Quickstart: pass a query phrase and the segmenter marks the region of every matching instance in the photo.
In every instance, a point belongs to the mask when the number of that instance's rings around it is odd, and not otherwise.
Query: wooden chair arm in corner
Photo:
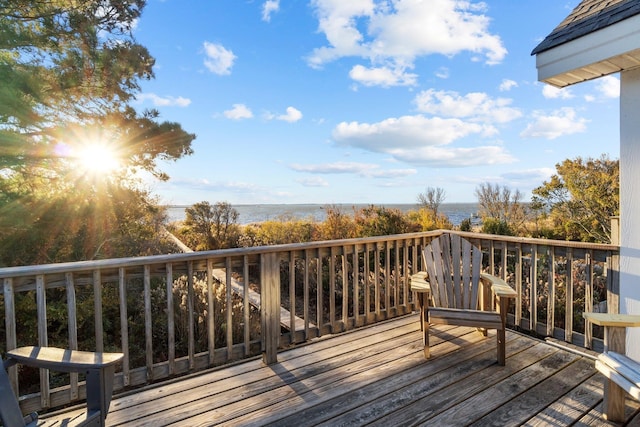
[[[487,273],[481,273],[481,278],[484,283],[491,285],[491,289],[494,295],[499,298],[514,298],[517,296],[517,292],[513,289],[502,279]]]
[[[584,312],[583,317],[588,321],[594,324],[605,327],[636,327],[640,326],[640,315],[621,314],[599,313]]]
[[[86,372],[86,398],[87,404],[86,417],[78,421],[78,425],[89,426],[104,426],[112,397],[115,365],[125,356],[121,353],[88,352],[51,347],[22,347],[8,351],[5,366],[9,366],[18,363],[24,365],[61,372]]]
[[[615,422],[620,422],[624,420],[625,404],[625,393],[629,393],[636,399],[640,398],[640,389],[638,367],[637,363],[625,356],[626,348],[626,327],[640,327],[640,315],[600,313],[586,313],[582,316],[589,322],[604,327],[604,335],[605,353],[601,354],[596,362],[596,367],[607,379],[604,389],[603,414],[605,419]]]
[[[425,292],[430,293],[430,285],[427,278],[427,272],[419,272],[410,276],[410,287],[411,291],[418,292]]]
[[[120,361],[125,356],[121,353],[108,353],[90,352],[64,349],[53,347],[21,347],[7,352],[8,360],[10,361],[29,366],[48,369],[60,372],[82,372],[86,370],[90,370],[103,369]]]

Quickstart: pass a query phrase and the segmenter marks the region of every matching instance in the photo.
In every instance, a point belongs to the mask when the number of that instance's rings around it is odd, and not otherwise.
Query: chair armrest
[[[495,276],[485,273],[481,273],[481,278],[484,282],[488,282],[491,286],[491,290],[497,297],[504,298],[514,298],[517,296],[517,292],[513,289],[503,280]]]
[[[640,326],[640,315],[619,314],[601,313],[590,313],[584,312],[583,317],[588,321],[599,326],[624,327],[635,327]]]
[[[7,358],[18,363],[29,366],[48,369],[60,372],[79,372],[90,369],[102,369],[118,362],[125,356],[121,353],[111,353],[89,352],[63,349],[54,347],[39,347],[29,346],[27,347],[21,347],[7,352]]]
[[[417,292],[430,292],[430,285],[427,279],[427,272],[419,272],[410,276],[410,290]]]

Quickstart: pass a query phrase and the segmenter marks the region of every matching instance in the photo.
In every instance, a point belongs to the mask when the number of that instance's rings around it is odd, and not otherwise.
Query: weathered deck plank
[[[382,426],[447,425],[505,426],[510,425],[543,426],[580,425],[610,425],[601,418],[602,376],[598,374],[589,358],[513,332],[507,333],[507,362],[504,368],[495,363],[495,334],[484,337],[471,328],[436,325],[432,330],[432,359],[424,360],[417,316],[407,316],[347,333],[324,337],[312,343],[281,352],[276,365],[266,366],[256,359],[150,387],[130,395],[115,396],[107,420],[108,426],[172,425],[187,426],[234,425],[253,426],[343,426],[378,425]],[[627,414],[630,419],[640,410],[638,402],[627,400]]]
[[[373,421],[385,412],[397,407],[402,407],[411,402],[414,396],[430,392],[436,384],[452,379],[457,375],[462,375],[472,369],[480,369],[494,362],[495,343],[490,340],[484,340],[477,334],[473,334],[483,341],[475,345],[471,345],[459,350],[457,356],[459,363],[452,367],[446,357],[434,357],[427,363],[419,363],[392,376],[381,376],[382,381],[378,380],[357,389],[350,393],[347,400],[343,395],[339,395],[320,405],[316,405],[306,410],[298,412],[278,421],[273,425],[293,425],[297,422],[303,424],[338,425],[361,424],[367,421]],[[520,337],[509,341],[507,345],[508,349],[534,345],[530,341]],[[434,347],[436,354],[446,349]],[[439,379],[430,381],[425,381],[429,376]]]

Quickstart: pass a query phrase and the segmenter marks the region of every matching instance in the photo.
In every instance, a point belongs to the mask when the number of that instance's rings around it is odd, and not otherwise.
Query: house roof
[[[539,53],[603,28],[640,13],[640,1],[634,0],[583,0],[532,52],[532,55]]]
[[[561,87],[640,66],[640,0],[582,0],[568,16],[532,51],[532,55],[537,55],[537,64],[540,80]]]

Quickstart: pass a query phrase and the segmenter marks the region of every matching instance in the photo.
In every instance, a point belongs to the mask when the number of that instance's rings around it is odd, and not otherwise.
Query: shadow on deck
[[[432,328],[432,359],[424,360],[418,319],[415,314],[346,333],[326,337],[279,354],[279,363],[268,367],[255,359],[153,386],[125,395],[114,396],[106,424],[112,426],[169,425],[206,426],[220,424],[250,426],[369,425],[392,426],[409,425],[464,426],[468,425],[515,426],[616,425],[606,423],[601,416],[603,377],[595,371],[593,359],[508,330],[507,337],[507,362],[505,368],[496,364],[495,334],[485,338],[471,328],[440,326]],[[627,399],[629,425],[640,424],[639,403]]]

